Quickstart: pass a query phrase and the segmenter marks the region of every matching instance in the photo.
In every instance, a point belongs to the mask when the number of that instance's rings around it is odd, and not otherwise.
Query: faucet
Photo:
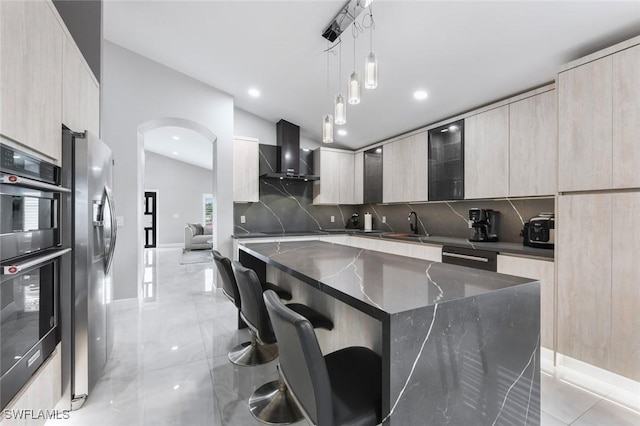
[[[411,211],[409,215],[408,220],[411,221],[413,216],[413,221],[414,222],[410,223],[410,229],[414,234],[418,234],[417,214],[415,211]]]

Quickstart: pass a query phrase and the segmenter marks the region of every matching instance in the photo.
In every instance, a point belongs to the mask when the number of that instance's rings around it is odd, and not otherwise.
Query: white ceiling
[[[379,59],[380,79],[378,89],[363,92],[361,105],[348,106],[346,136],[335,135],[336,145],[355,149],[440,120],[528,89],[553,81],[559,65],[640,33],[640,1],[471,1],[410,1],[374,0],[373,7],[375,20],[374,49]],[[106,0],[104,6],[104,35],[106,39],[193,77],[233,95],[237,106],[275,123],[280,117],[300,125],[303,136],[321,141],[321,116],[330,110],[326,87],[326,41],[320,35],[346,1],[126,1]],[[353,42],[350,30],[344,36],[342,83],[345,89],[348,75],[353,69]],[[357,68],[361,76],[365,56],[368,52],[369,34],[365,33],[357,39]],[[331,97],[337,93],[338,62],[334,56],[331,66]],[[426,101],[416,101],[411,95],[419,88],[429,91]],[[251,98],[246,92],[252,86],[263,92],[259,99]]]
[[[196,132],[187,128],[167,126],[158,128],[148,131],[144,135],[144,149],[176,160],[188,163],[204,168],[213,170],[213,147],[212,142]]]

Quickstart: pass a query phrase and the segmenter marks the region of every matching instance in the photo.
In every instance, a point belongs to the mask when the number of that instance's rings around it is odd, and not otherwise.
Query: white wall
[[[213,189],[216,224],[214,231],[217,248],[227,255],[231,254],[231,235],[233,230],[232,175],[232,142],[234,130],[234,110],[232,97],[214,88],[118,46],[105,41],[103,48],[102,109],[102,137],[111,148],[115,158],[114,179],[114,193],[118,215],[124,219],[124,226],[120,227],[113,265],[114,299],[137,298],[142,276],[142,213],[144,156],[139,126],[166,117],[193,121],[217,136],[217,141],[214,145],[214,158]]]
[[[261,144],[276,145],[277,137],[276,126],[276,122],[271,122],[237,107],[234,110],[234,136],[248,137],[257,138]],[[300,148],[313,149],[318,148],[321,144],[305,137],[301,135],[300,142]]]
[[[157,235],[157,245],[184,243],[184,226],[188,223],[202,223],[203,204],[203,194],[212,193],[212,181],[213,171],[147,151],[145,151],[145,168],[144,189],[158,190],[156,211]]]

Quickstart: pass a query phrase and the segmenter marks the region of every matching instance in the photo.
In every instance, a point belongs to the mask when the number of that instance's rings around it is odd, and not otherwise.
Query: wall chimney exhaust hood
[[[319,180],[319,176],[308,174],[301,174],[300,147],[300,127],[282,119],[276,123],[277,133],[277,145],[279,149],[279,154],[276,171],[275,173],[267,173],[260,176],[261,178],[284,179],[293,180],[312,181]]]

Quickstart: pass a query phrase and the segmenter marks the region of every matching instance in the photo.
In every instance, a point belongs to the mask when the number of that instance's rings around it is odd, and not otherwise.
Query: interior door
[[[155,248],[157,239],[157,220],[156,216],[157,200],[157,193],[154,191],[145,191],[144,196],[144,206],[143,221],[145,248]]]

